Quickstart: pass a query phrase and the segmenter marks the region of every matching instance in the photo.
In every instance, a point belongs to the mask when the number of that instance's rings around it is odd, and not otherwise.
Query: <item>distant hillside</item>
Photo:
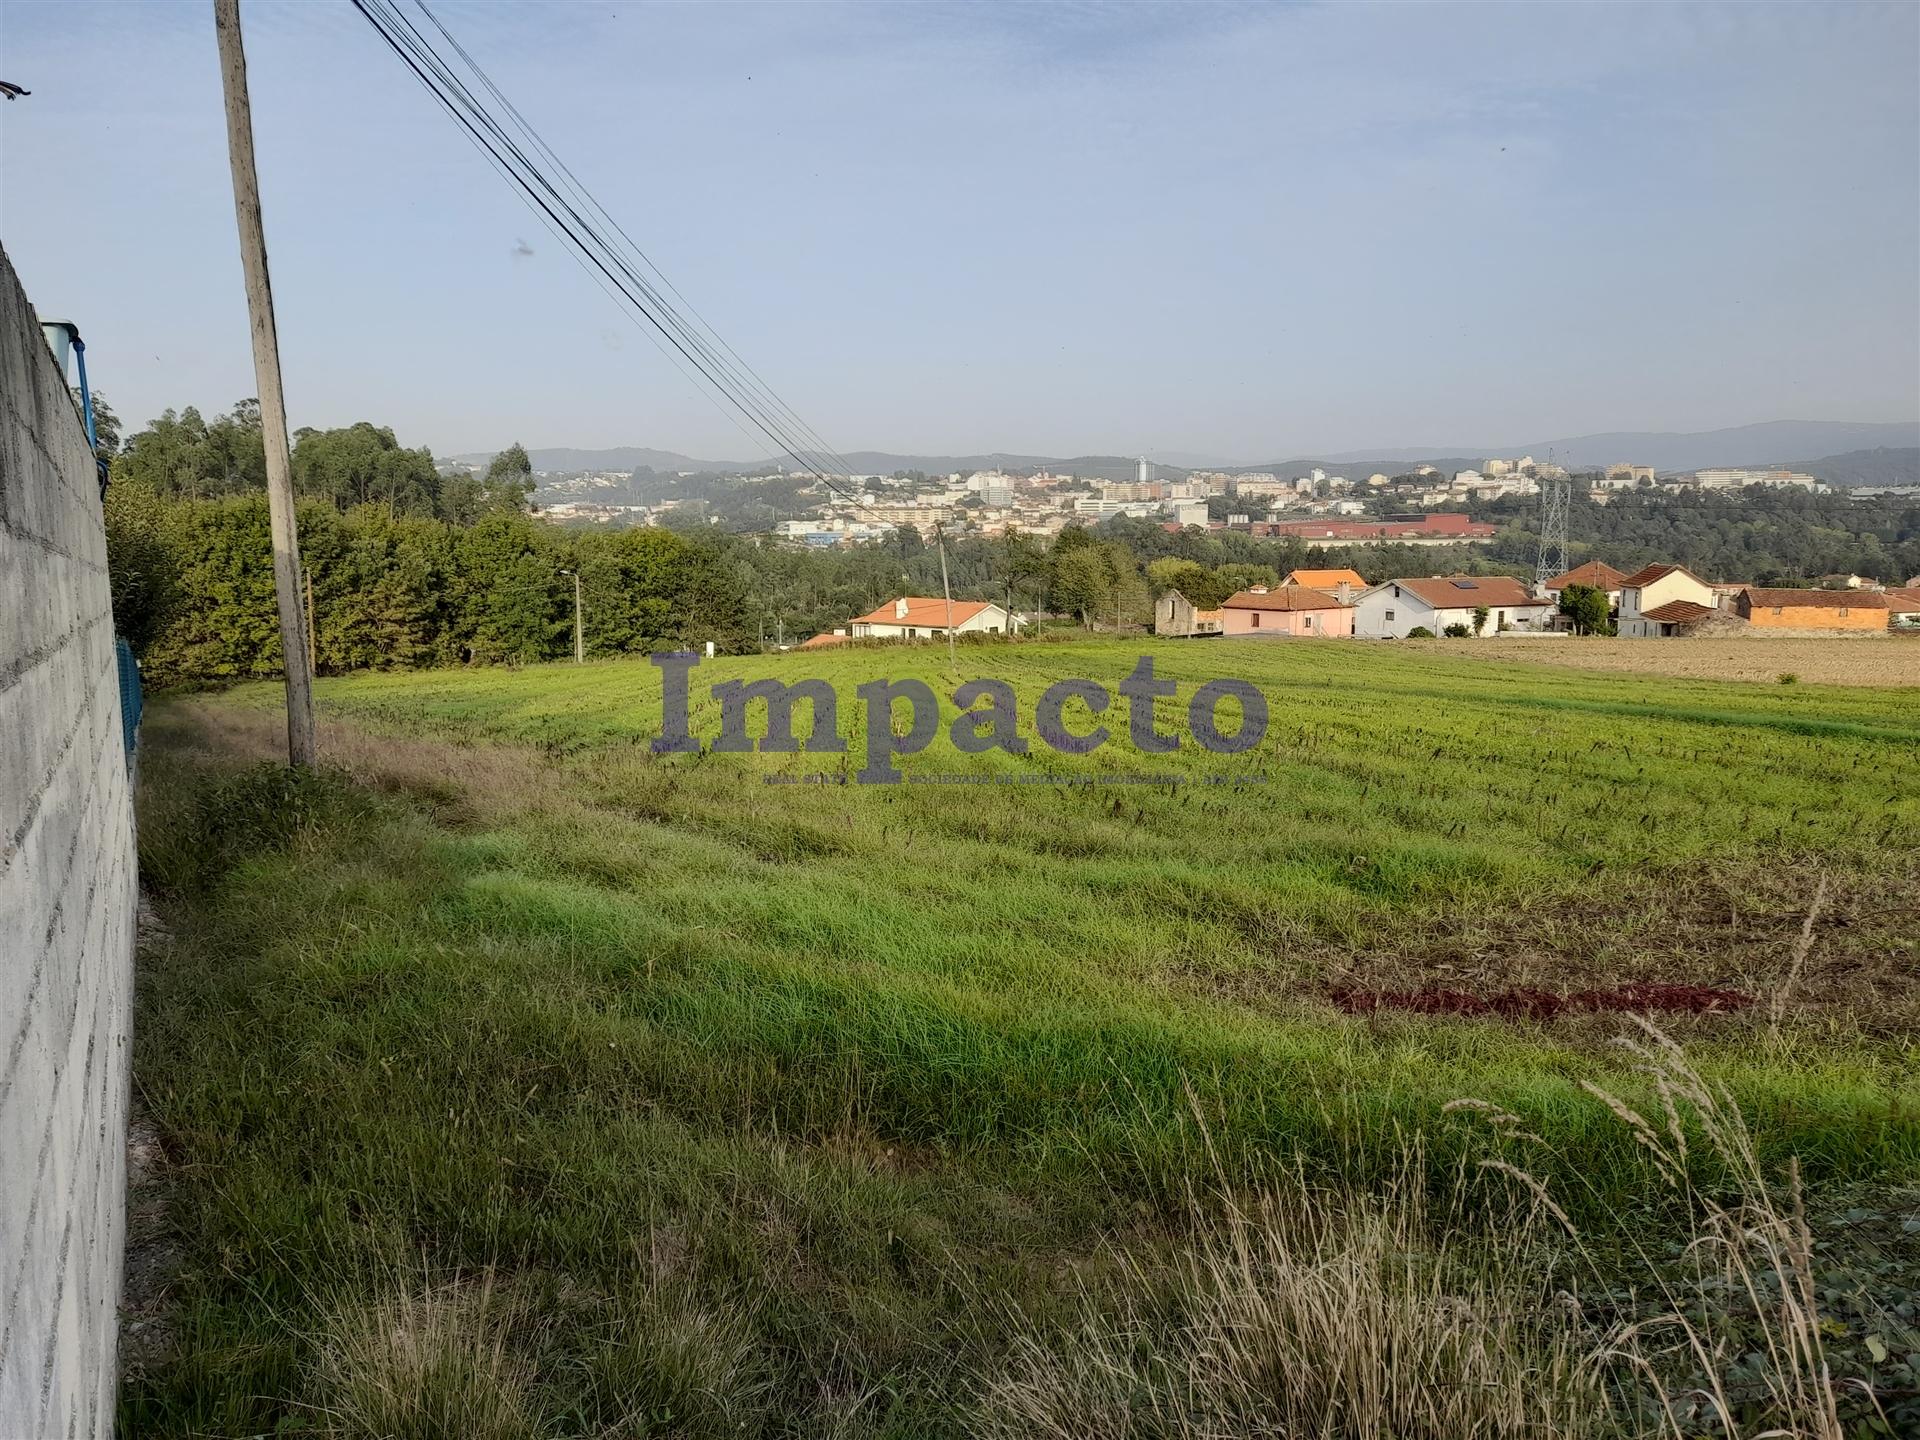
[[[1390,452],[1374,452],[1373,458],[1346,456],[1331,456],[1278,460],[1254,466],[1232,467],[1235,473],[1270,472],[1283,476],[1301,476],[1316,468],[1351,479],[1363,479],[1376,472],[1391,476],[1406,473],[1419,464],[1430,464],[1443,474],[1480,465],[1487,456],[1473,457],[1426,452],[1411,458]],[[1396,458],[1382,458],[1382,454]]]
[[[1821,455],[1826,460],[1790,462],[1835,484],[1888,484],[1914,480],[1914,454],[1920,450],[1920,422],[1873,423],[1781,421],[1703,432],[1612,432],[1522,444],[1414,449],[1365,449],[1222,468],[1298,475],[1315,467],[1342,474],[1402,473],[1415,464],[1429,463],[1444,471],[1480,466],[1487,458],[1529,454],[1575,468],[1596,468],[1615,463],[1647,464],[1667,472],[1714,466],[1778,465],[1780,455]],[[924,455],[859,450],[844,454],[855,473],[885,474],[904,469],[936,474],[997,468],[1048,469],[1113,480],[1133,479],[1137,457],[1111,454],[1062,457],[1003,452]],[[556,448],[529,451],[536,471],[629,471],[745,473],[776,467],[779,460],[734,461],[705,459],[643,447],[617,447],[599,450]],[[450,457],[465,463],[486,463],[490,451]],[[1181,466],[1161,463],[1157,472],[1165,477],[1183,473]],[[1833,467],[1835,476],[1826,475],[1819,466]]]
[[[1858,450],[1814,460],[1778,462],[1786,468],[1810,474],[1834,486],[1883,486],[1920,484],[1920,447],[1883,447],[1867,450]]]
[[[1045,468],[1118,480],[1135,478],[1137,457],[1098,455],[1066,458],[999,452],[964,455],[919,455],[853,450],[842,457],[856,474],[889,474],[897,470],[916,470],[933,474],[1004,468],[1023,469]],[[793,466],[790,457],[767,458],[755,461],[710,460],[644,447],[615,447],[604,449],[557,448],[529,450],[529,458],[536,472],[627,471],[643,468],[666,474],[685,472],[747,473]],[[445,457],[459,463],[486,464],[494,452],[471,452]],[[1178,466],[1160,465],[1161,474],[1180,473]]]
[[[614,447],[606,449],[551,448],[529,450],[529,459],[535,471],[630,471],[642,468],[668,473],[691,471],[743,472],[755,468],[752,462],[703,460],[678,453],[642,447]],[[455,462],[486,465],[496,452],[470,452],[447,457]]]
[[[1780,455],[1832,455],[1875,448],[1920,446],[1920,421],[1884,423],[1809,421],[1778,421],[1703,432],[1611,432],[1495,446],[1341,452],[1329,457],[1334,464],[1350,466],[1381,456],[1403,469],[1408,462],[1441,464],[1442,458],[1469,456],[1475,466],[1488,458],[1529,454],[1544,461],[1550,452],[1559,463],[1575,468],[1599,467],[1615,463],[1646,464],[1669,472],[1703,467],[1758,465]]]
[[[854,450],[843,457],[860,473],[887,474],[897,470],[917,470],[935,474],[992,469],[1047,469],[1118,480],[1135,478],[1138,457],[1110,455],[1086,455],[1075,457],[1059,457],[1001,452],[960,455],[916,455]],[[1174,471],[1179,467],[1161,466],[1162,471]]]

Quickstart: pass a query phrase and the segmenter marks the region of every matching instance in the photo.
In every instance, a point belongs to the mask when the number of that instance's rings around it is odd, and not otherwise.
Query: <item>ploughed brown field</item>
[[[1474,657],[1564,666],[1595,671],[1622,671],[1683,678],[1777,683],[1784,673],[1810,684],[1920,687],[1920,637],[1888,636],[1870,636],[1652,640],[1611,638],[1505,638],[1428,642],[1454,649],[1467,649]]]

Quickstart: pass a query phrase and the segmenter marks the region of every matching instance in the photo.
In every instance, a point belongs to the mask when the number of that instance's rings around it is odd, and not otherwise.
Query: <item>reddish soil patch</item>
[[[1425,1014],[1547,1020],[1568,1013],[1620,1012],[1705,1014],[1733,1011],[1753,1005],[1753,997],[1737,991],[1696,985],[1646,982],[1563,994],[1530,987],[1511,989],[1484,996],[1453,989],[1431,988],[1395,991],[1369,991],[1343,987],[1333,990],[1331,997],[1336,1006],[1349,1014],[1370,1014],[1385,1008]]]

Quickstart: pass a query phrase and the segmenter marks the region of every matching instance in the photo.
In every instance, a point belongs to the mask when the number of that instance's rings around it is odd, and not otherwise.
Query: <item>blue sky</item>
[[[1348,6],[727,4],[474,5],[443,0],[435,10],[700,312],[838,449],[1184,453],[1249,461],[1366,446],[1484,446],[1610,429],[1703,429],[1774,419],[1913,420],[1920,406],[1920,5],[1352,5]],[[652,445],[715,458],[766,453],[675,370],[535,220],[346,3],[244,1],[264,203],[293,425],[375,420],[441,452],[527,445]],[[209,4],[6,3],[0,10],[0,75],[35,92],[0,109],[0,235],[35,304],[81,323],[97,387],[135,424],[169,405],[220,409],[253,390]]]

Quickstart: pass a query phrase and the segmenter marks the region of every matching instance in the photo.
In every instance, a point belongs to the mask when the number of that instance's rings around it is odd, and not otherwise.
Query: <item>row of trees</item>
[[[571,645],[575,573],[585,594],[595,649],[603,653],[704,644],[735,650],[750,644],[745,571],[711,548],[662,529],[598,535],[558,532],[527,513],[534,482],[525,448],[511,445],[481,474],[439,468],[428,449],[403,447],[390,429],[363,422],[337,429],[296,431],[291,456],[317,668],[322,672],[474,662],[526,663],[565,654]],[[157,682],[222,680],[275,674],[283,667],[272,570],[263,442],[258,404],[248,399],[208,421],[196,410],[168,411],[121,445],[119,420],[97,395],[101,449],[111,464],[107,527],[116,622]]]
[[[596,654],[699,646],[710,640],[726,651],[751,646],[744,574],[717,552],[661,528],[610,534],[567,534],[507,508],[490,511],[466,527],[362,504],[342,512],[316,500],[298,504],[303,566],[311,590],[316,666],[322,673],[466,663],[524,663],[563,656],[572,644],[573,573],[580,576]],[[276,674],[282,668],[266,499],[258,494],[207,500],[167,499],[134,482],[108,491],[108,535],[116,620],[157,683],[244,678]]]
[[[525,510],[535,482],[525,449],[516,443],[496,457],[481,477],[462,471],[442,474],[428,448],[403,448],[391,429],[364,422],[336,429],[301,428],[292,435],[291,466],[296,495],[325,502],[341,512],[362,505],[379,505],[391,516],[426,517],[464,526],[495,510]],[[112,461],[114,480],[138,486],[164,499],[216,499],[264,492],[266,482],[265,455],[258,401],[249,398],[208,422],[194,406],[177,413],[170,409],[120,446],[118,421],[107,408],[109,424],[100,426],[101,442]],[[97,413],[105,403],[96,395]]]
[[[1920,509],[1911,496],[1860,497],[1843,491],[1820,495],[1789,488],[1750,487],[1742,492],[1621,491],[1602,506],[1575,492],[1569,522],[1574,562],[1596,557],[1629,572],[1653,562],[1679,563],[1709,579],[1777,585],[1807,584],[1831,574],[1858,574],[1894,584],[1920,573]],[[1471,507],[1474,518],[1503,524],[1503,531],[1486,551],[1490,559],[1530,568],[1537,543],[1537,501],[1517,496]]]

